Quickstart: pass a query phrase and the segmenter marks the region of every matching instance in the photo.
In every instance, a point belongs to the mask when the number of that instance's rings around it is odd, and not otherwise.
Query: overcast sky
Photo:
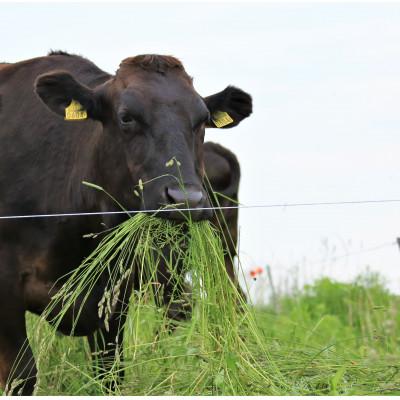
[[[195,87],[204,96],[214,93],[232,84],[252,93],[255,113],[234,130],[209,130],[205,139],[223,143],[237,154],[242,166],[241,200],[244,205],[261,204],[400,198],[400,4],[361,4],[221,3],[186,4],[185,3],[120,3],[0,4],[1,60],[12,62],[46,54],[49,49],[60,49],[84,55],[106,71],[114,72],[123,58],[142,53],[172,54],[182,60],[189,74],[195,77]],[[242,260],[245,267],[270,264],[276,281],[297,275],[301,281],[309,281],[323,273],[342,279],[351,279],[367,265],[385,274],[392,289],[400,292],[400,251],[392,244],[400,233],[400,204],[330,206],[240,210]],[[340,256],[386,244],[379,249],[333,260],[333,255]]]

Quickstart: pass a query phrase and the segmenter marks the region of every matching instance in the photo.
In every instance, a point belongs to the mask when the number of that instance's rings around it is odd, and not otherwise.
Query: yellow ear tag
[[[72,100],[69,106],[65,108],[65,120],[82,120],[87,119],[87,112],[80,103],[74,100]]]
[[[212,120],[216,126],[216,127],[220,128],[230,124],[234,122],[234,121],[227,112],[219,111],[217,111],[213,114],[212,119]]]

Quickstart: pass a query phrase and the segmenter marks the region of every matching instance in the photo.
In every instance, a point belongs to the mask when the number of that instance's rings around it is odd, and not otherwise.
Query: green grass
[[[400,298],[389,293],[378,275],[367,272],[360,276],[351,284],[335,282],[327,278],[321,279],[311,286],[307,286],[300,292],[280,298],[274,310],[268,307],[257,310],[257,319],[264,332],[272,357],[292,388],[287,394],[340,395],[361,395],[400,394],[400,371],[399,367],[400,321],[399,314]]]
[[[298,292],[279,296],[272,306],[254,308],[241,303],[240,297],[226,275],[221,241],[209,223],[188,224],[188,230],[166,221],[139,215],[129,220],[104,237],[100,246],[69,279],[60,295],[55,298],[48,311],[61,300],[65,306],[55,317],[55,324],[74,301],[96,282],[101,273],[108,273],[110,283],[105,293],[100,312],[103,318],[115,294],[115,288],[128,269],[137,268],[143,278],[141,288],[132,295],[128,319],[125,325],[124,362],[116,362],[112,375],[119,369],[124,369],[126,377],[117,387],[116,394],[132,395],[327,395],[400,394],[399,308],[399,298],[389,293],[378,276],[366,273],[350,285],[322,279]],[[85,339],[61,336],[40,319],[32,315],[27,315],[29,336],[39,366],[38,395],[100,395],[108,393],[101,380],[95,377],[91,365],[90,351]],[[167,245],[175,255],[168,260],[170,269],[174,270],[176,257],[181,258],[184,272],[191,273],[193,315],[191,321],[181,322],[171,335],[166,328],[165,308],[156,306],[151,286],[154,281],[154,266],[161,254],[157,250]]]
[[[271,358],[278,368],[276,388],[272,390],[260,377],[258,382],[249,382],[244,391],[249,395],[261,394],[300,395],[400,395],[400,337],[399,298],[388,293],[377,277],[365,276],[350,284],[338,283],[325,278],[297,293],[279,298],[276,311],[269,307],[255,309],[256,321]],[[141,315],[138,338],[133,317],[126,327],[125,343],[129,370],[120,390],[121,394],[134,395],[226,394],[229,390],[223,370],[213,369],[207,362],[195,340],[187,344],[188,330],[192,329],[190,323],[184,324],[174,333],[153,344],[154,330],[159,324],[161,312],[150,307]],[[59,336],[42,367],[38,394],[104,394],[104,390],[92,376],[88,346],[84,339]],[[251,349],[265,369],[272,374],[276,371],[253,342]],[[230,368],[235,368],[235,357],[229,360]],[[134,360],[131,352],[135,346],[138,350]],[[36,317],[29,315],[29,326]]]

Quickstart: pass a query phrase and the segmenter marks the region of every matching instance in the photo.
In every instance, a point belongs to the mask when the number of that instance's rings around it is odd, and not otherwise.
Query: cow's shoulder
[[[203,147],[204,151],[204,160],[206,173],[214,190],[226,192],[237,192],[240,179],[240,164],[235,154],[225,147],[217,143],[211,142],[205,142]]]
[[[216,162],[218,159],[221,163],[225,161],[229,164],[231,170],[234,169],[240,174],[240,165],[237,157],[232,151],[218,143],[213,142],[205,142],[203,146],[204,152],[205,157]]]

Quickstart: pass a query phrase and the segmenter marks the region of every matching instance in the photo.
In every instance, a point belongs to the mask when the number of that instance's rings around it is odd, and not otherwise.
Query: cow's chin
[[[210,220],[214,214],[211,209],[188,210],[184,210],[168,208],[169,209],[160,209],[160,211],[153,214],[154,216],[165,219],[173,221],[179,223],[185,223],[190,221],[195,222],[206,220]]]

